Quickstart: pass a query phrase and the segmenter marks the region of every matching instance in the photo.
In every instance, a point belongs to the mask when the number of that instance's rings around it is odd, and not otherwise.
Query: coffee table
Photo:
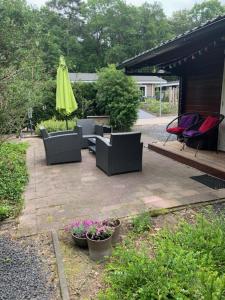
[[[88,138],[88,147],[89,151],[93,153],[94,155],[96,152],[96,138]]]

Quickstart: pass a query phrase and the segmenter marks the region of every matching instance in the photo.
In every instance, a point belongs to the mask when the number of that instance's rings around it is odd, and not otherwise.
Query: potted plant
[[[94,226],[93,225],[98,223],[98,222],[90,220],[86,220],[82,221],[74,221],[65,228],[66,231],[70,231],[72,235],[72,237],[76,245],[82,248],[88,248],[87,238],[86,236],[88,229],[89,231],[90,226]]]
[[[104,226],[108,226],[114,229],[113,231],[112,238],[112,244],[114,245],[119,242],[120,233],[121,225],[121,221],[119,219],[115,219],[111,218],[109,219],[107,219],[102,222],[102,223]]]
[[[112,238],[113,230],[111,227],[105,226],[99,223],[94,225],[90,227],[86,235],[88,244],[89,252],[90,256],[92,260],[100,260],[104,259],[105,256],[110,256],[112,253]]]

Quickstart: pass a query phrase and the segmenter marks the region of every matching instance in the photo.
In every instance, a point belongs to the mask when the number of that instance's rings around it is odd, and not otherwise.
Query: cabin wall
[[[186,65],[182,71],[182,76],[183,80],[182,87],[182,96],[180,100],[181,102],[180,108],[182,113],[186,112],[190,112],[194,111],[206,116],[213,113],[219,113],[220,111],[221,96],[222,90],[223,67],[224,61],[224,48],[217,48],[212,51],[205,53],[192,61]]]

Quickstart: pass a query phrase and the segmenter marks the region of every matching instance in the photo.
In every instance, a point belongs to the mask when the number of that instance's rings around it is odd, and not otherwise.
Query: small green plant
[[[163,229],[146,243],[137,247],[133,236],[125,241],[123,245],[117,247],[114,252],[111,262],[107,265],[105,278],[108,288],[98,296],[100,300],[108,300],[121,299],[125,300],[172,299],[194,299],[192,300],[207,299],[214,300],[225,299],[225,220],[224,216],[211,215],[211,217],[198,215],[195,224],[189,224],[183,220],[178,226],[176,231],[167,229]]]
[[[0,221],[1,221],[9,217],[10,215],[11,210],[9,206],[5,205],[1,205],[0,208]]]
[[[36,125],[35,133],[38,135],[40,135],[40,127],[44,127],[46,128],[48,132],[61,131],[67,130],[66,125],[66,121],[58,120],[57,120],[54,118],[49,120],[43,121]],[[76,123],[75,119],[73,120],[68,120],[68,129],[71,130],[75,128]]]
[[[139,215],[134,218],[133,217],[132,223],[133,227],[133,231],[137,233],[141,233],[149,230],[151,227],[152,226],[151,217],[149,213],[150,212],[145,212]]]

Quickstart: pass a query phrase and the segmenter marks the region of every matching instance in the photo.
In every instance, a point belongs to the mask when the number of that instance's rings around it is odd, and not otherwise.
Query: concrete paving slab
[[[166,157],[144,148],[143,153],[143,171],[113,176],[109,177],[96,167],[95,156],[86,150],[82,150],[82,162],[47,166],[45,160],[45,155],[42,140],[37,138],[29,139],[30,145],[27,155],[27,161],[30,177],[29,183],[24,194],[25,200],[25,207],[20,217],[19,230],[19,234],[29,234],[62,228],[69,222],[75,219],[83,219],[87,218],[98,219],[109,217],[120,217],[137,214],[151,208],[167,208],[176,206],[192,204],[201,201],[206,201],[221,198],[225,198],[225,189],[217,191],[209,188],[191,179],[190,177],[202,174],[200,171],[184,165]],[[143,136],[144,143],[148,143],[148,137]]]

